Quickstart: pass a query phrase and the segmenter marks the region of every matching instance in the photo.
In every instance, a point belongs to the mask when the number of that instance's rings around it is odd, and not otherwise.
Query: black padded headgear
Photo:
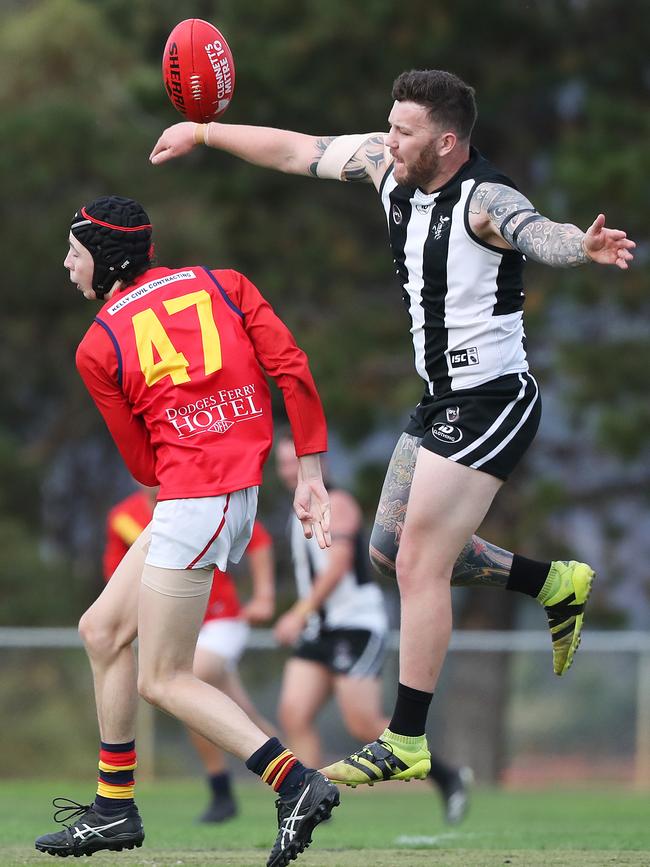
[[[96,199],[80,209],[74,216],[69,230],[91,254],[94,262],[94,270],[92,286],[98,298],[103,298],[118,279],[127,283],[146,270],[151,261],[153,250],[151,242],[152,228],[148,215],[138,201],[118,196],[107,196]]]

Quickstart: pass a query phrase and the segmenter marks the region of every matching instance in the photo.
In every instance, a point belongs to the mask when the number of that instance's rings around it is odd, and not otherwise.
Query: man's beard
[[[421,187],[425,187],[438,175],[440,166],[440,160],[435,151],[435,142],[431,142],[422,152],[414,164],[407,169],[404,163],[401,168],[406,172],[404,178],[398,182],[404,186]]]

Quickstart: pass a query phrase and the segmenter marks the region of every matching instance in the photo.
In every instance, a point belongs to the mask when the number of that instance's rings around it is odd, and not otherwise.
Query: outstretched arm
[[[150,156],[150,160],[155,166],[190,152],[196,145],[204,145],[224,151],[253,164],[289,173],[318,177],[326,177],[349,181],[361,181],[379,183],[390,161],[390,154],[385,146],[383,133],[364,134],[352,136],[315,136],[274,128],[225,124],[215,122],[204,124],[181,122],[166,129],[159,138]]]
[[[539,213],[527,198],[513,188],[497,183],[480,183],[474,191],[469,206],[469,218],[472,229],[481,239],[501,247],[510,247],[539,262],[558,267],[572,267],[592,261],[600,264],[613,265],[625,270],[633,258],[634,242],[628,239],[624,231],[606,228],[604,214],[600,214],[585,233],[573,224],[553,222]]]

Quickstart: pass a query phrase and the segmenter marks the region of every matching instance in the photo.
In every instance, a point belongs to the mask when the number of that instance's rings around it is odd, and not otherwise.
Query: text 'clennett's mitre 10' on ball
[[[174,107],[189,121],[205,123],[216,119],[226,111],[234,94],[235,74],[233,55],[225,38],[217,28],[202,19],[191,18],[182,21],[175,26],[168,37],[163,54],[162,68],[164,85]]]

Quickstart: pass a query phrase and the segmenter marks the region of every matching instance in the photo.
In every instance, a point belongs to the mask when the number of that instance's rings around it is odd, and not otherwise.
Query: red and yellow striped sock
[[[134,802],[134,772],[137,765],[135,746],[135,742],[131,741],[123,744],[109,744],[102,742],[100,747],[98,784],[95,805],[101,813],[122,811]]]
[[[249,769],[255,773],[275,791],[281,795],[285,795],[302,782],[306,769],[290,750],[286,749],[277,738],[271,738],[247,760],[246,764]]]

